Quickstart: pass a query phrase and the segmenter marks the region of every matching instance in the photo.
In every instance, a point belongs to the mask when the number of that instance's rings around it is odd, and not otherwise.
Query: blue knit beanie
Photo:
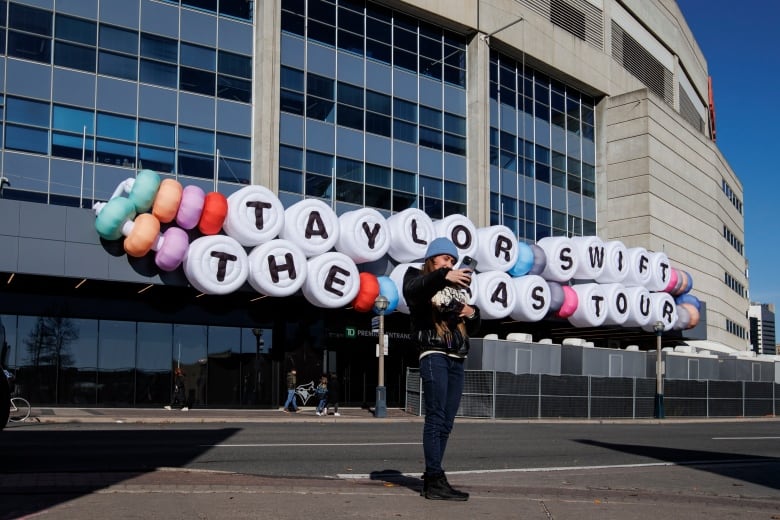
[[[439,255],[446,254],[452,256],[456,261],[458,258],[458,250],[452,241],[444,237],[440,237],[433,240],[428,246],[425,257],[426,260]]]

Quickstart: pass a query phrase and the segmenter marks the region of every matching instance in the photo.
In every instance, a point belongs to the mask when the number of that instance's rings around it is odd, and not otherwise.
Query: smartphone
[[[477,260],[467,255],[462,258],[459,268],[462,269],[468,269],[474,272],[476,269],[477,264]]]

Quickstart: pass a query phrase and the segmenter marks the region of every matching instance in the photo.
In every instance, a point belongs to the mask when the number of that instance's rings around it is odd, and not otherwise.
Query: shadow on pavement
[[[114,429],[110,430],[38,431],[27,429],[8,429],[1,433],[0,462],[0,479],[4,480],[0,492],[0,503],[5,504],[0,513],[0,519],[17,518],[44,510],[68,500],[91,493],[156,470],[161,467],[184,467],[209,449],[210,445],[220,444],[238,432],[238,428],[225,428],[209,430],[188,430],[179,427],[162,430],[158,429],[146,431]],[[62,478],[61,474],[68,474],[67,480]]]
[[[386,470],[376,471],[370,472],[370,480],[382,481],[388,484],[398,486],[402,486],[419,493],[422,490],[423,482],[420,478],[412,477],[404,474],[397,470],[386,469]]]
[[[765,466],[769,464],[780,468],[780,458],[772,457],[763,457],[734,453],[679,449],[655,446],[609,443],[587,439],[575,439],[575,441],[584,444],[632,454],[653,459],[692,467],[698,470],[751,483],[776,489],[780,489],[780,471],[767,471]]]

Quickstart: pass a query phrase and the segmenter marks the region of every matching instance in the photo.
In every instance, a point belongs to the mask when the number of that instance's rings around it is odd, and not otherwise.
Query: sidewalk
[[[316,416],[315,407],[300,407],[298,413],[286,413],[280,409],[217,409],[191,408],[187,410],[156,408],[78,408],[56,407],[34,407],[27,422],[53,423],[226,423],[295,422],[351,421],[360,420],[405,421],[415,422],[423,419],[396,408],[388,408],[386,418],[380,419],[375,418],[372,410],[355,407],[339,407],[340,416],[335,416],[332,412],[326,416]]]

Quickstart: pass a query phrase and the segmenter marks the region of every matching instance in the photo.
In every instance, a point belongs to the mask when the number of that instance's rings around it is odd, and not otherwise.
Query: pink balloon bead
[[[169,272],[174,270],[179,267],[185,256],[189,245],[189,238],[187,232],[180,228],[175,227],[171,227],[162,234],[162,243],[155,256],[155,263],[161,270]]]
[[[192,229],[198,224],[204,205],[206,196],[204,191],[199,187],[194,185],[190,185],[183,188],[182,198],[176,218],[177,224],[182,228],[187,230]]]

